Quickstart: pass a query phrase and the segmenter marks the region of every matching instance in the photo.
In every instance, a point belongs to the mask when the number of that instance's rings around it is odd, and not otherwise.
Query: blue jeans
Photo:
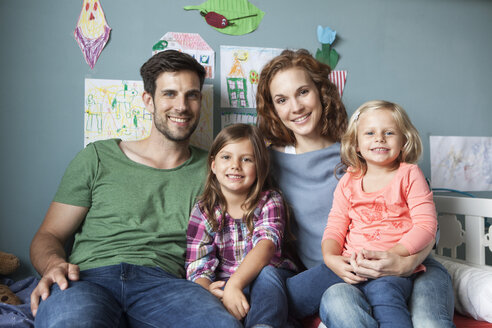
[[[407,306],[407,302],[411,295],[414,275],[410,277],[387,276],[354,285],[361,290],[372,308],[372,314],[378,323],[380,328],[391,328],[396,327],[405,328],[412,328],[413,326],[409,310]]]
[[[277,327],[282,328],[287,326],[288,310],[287,297],[285,283],[286,277],[292,275],[291,271],[277,268],[270,266],[265,266],[252,283],[243,290],[243,292],[249,301],[250,309],[244,320],[244,327]]]
[[[412,327],[410,316],[406,303],[412,292],[412,278],[390,276],[368,281],[355,285],[351,285],[361,290],[365,296],[369,301],[369,310],[373,306],[374,315],[380,322],[382,327]],[[289,299],[289,311],[296,318],[302,318],[317,313],[320,308],[320,304],[324,293],[327,289],[336,284],[346,284],[343,280],[332,271],[324,264],[316,266],[287,279],[286,283]]]
[[[286,283],[289,306],[289,312],[294,318],[299,319],[318,313],[324,291],[334,284],[344,282],[343,280],[334,273],[324,264],[320,264],[316,266],[287,278]]]
[[[242,327],[240,323],[230,314],[226,310],[218,299],[206,290],[197,284],[174,276],[157,267],[153,268],[120,263],[122,264],[86,270],[81,272],[79,281],[70,282],[68,289],[62,291],[54,284],[47,300],[41,302],[35,319],[35,327],[186,327]]]
[[[288,315],[288,308],[285,281],[286,277],[290,275],[291,271],[280,269],[270,266],[265,266],[253,282],[247,287],[243,291],[245,295],[249,300],[250,304],[250,309],[244,321],[244,327],[266,326],[282,328],[286,326]]]
[[[430,328],[455,327],[452,321],[454,310],[454,302],[453,293],[450,276],[442,265],[430,257],[423,262],[426,267],[426,272],[418,275],[414,281],[413,291],[409,303],[409,308],[412,318],[412,323],[415,328],[421,328],[425,327]],[[363,293],[357,287],[347,284],[336,284],[329,288],[323,295],[320,308],[320,317],[324,324],[330,328],[347,327],[378,327],[377,321],[373,318],[371,307]]]

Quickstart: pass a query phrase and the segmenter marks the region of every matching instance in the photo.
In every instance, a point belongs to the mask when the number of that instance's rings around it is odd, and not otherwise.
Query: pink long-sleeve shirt
[[[397,173],[389,184],[379,191],[367,193],[362,190],[362,178],[357,179],[350,173],[345,174],[339,182],[334,193],[333,204],[323,236],[323,240],[334,239],[343,247],[342,255],[348,256],[363,249],[385,251],[398,243],[405,247],[411,254],[417,253],[430,243],[435,236],[437,227],[436,211],[432,196],[423,174],[417,165],[405,163],[401,163]]]

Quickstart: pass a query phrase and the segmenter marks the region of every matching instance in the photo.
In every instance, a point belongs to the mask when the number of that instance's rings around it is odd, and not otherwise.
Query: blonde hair
[[[254,211],[261,198],[261,192],[272,189],[269,172],[270,165],[269,158],[269,154],[264,141],[257,127],[252,125],[244,124],[234,124],[222,129],[215,139],[210,149],[207,166],[208,170],[203,195],[200,197],[201,207],[214,231],[218,231],[222,229],[223,225],[223,220],[219,223],[215,215],[215,206],[219,205],[223,212],[227,212],[227,202],[221,190],[220,184],[211,168],[212,163],[219,151],[227,145],[245,139],[249,140],[252,144],[257,177],[251,188],[243,205],[245,212],[244,219],[250,233],[254,230]]]
[[[292,68],[301,68],[305,70],[316,86],[320,96],[320,100],[322,107],[322,114],[320,119],[321,135],[329,137],[332,141],[340,141],[347,125],[347,114],[344,105],[341,100],[338,90],[335,84],[330,81],[328,77],[331,71],[329,66],[318,61],[305,49],[300,49],[296,51],[285,50],[278,56],[265,65],[261,72],[256,95],[258,120],[258,125],[262,133],[269,142],[276,146],[294,145],[296,141],[294,133],[285,126],[279,117],[275,109],[270,90],[270,86],[271,82],[277,73]]]
[[[367,171],[367,163],[357,150],[358,141],[357,134],[359,118],[363,113],[373,110],[386,110],[390,111],[404,139],[404,145],[400,154],[397,159],[398,162],[415,163],[418,161],[422,153],[422,143],[418,131],[412,123],[404,109],[396,103],[380,100],[373,100],[362,104],[354,113],[350,119],[346,133],[343,135],[341,145],[341,156],[342,164],[349,168],[350,173],[360,177],[364,175]]]

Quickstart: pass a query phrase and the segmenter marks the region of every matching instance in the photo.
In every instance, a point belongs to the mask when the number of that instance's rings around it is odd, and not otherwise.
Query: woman
[[[321,241],[327,217],[331,208],[333,193],[338,181],[334,172],[340,161],[340,139],[347,126],[347,115],[335,85],[329,81],[330,67],[314,59],[305,49],[295,51],[287,50],[269,62],[262,70],[257,93],[258,126],[264,135],[271,143],[272,173],[292,208],[294,216],[293,231],[297,239],[297,248],[300,259],[306,268],[314,270],[322,266]],[[410,305],[414,327],[452,327],[453,295],[450,278],[445,269],[435,260],[428,258],[423,262],[428,271],[416,279]],[[338,284],[329,288],[323,295],[320,308],[320,317],[325,324],[331,327],[377,327],[377,322],[372,318],[370,307],[363,295],[353,285]],[[368,252],[370,260],[361,261],[354,272],[363,277],[374,278],[389,275],[409,275],[427,257],[432,247],[432,243],[415,255],[403,257],[387,252]],[[309,304],[304,304],[304,308],[294,308],[294,317],[310,314]],[[309,276],[307,270],[299,275]]]

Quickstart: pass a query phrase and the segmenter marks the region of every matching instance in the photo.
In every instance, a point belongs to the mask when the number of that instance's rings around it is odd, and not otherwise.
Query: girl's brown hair
[[[327,65],[317,61],[306,49],[301,49],[296,51],[289,50],[285,50],[278,56],[273,59],[262,69],[258,85],[257,96],[258,125],[262,133],[269,142],[276,146],[294,145],[296,141],[295,137],[292,131],[285,127],[275,110],[270,90],[270,85],[272,80],[278,72],[291,68],[298,67],[304,69],[308,74],[318,89],[323,110],[320,123],[321,127],[321,134],[329,138],[334,141],[340,141],[343,134],[347,126],[347,114],[336,87],[328,78],[331,68]]]
[[[214,209],[218,204],[223,212],[227,212],[227,203],[223,194],[219,183],[211,168],[212,163],[220,150],[228,144],[236,142],[247,138],[252,144],[257,177],[251,188],[243,205],[242,206],[245,212],[243,219],[245,220],[248,230],[252,233],[254,226],[254,211],[260,200],[262,191],[273,189],[269,173],[270,164],[268,151],[259,130],[256,126],[245,124],[234,124],[222,129],[215,139],[210,149],[207,166],[208,170],[203,194],[200,198],[202,209],[214,231],[218,231],[222,229],[223,225],[223,220],[218,224]],[[287,214],[287,207],[285,211]]]

